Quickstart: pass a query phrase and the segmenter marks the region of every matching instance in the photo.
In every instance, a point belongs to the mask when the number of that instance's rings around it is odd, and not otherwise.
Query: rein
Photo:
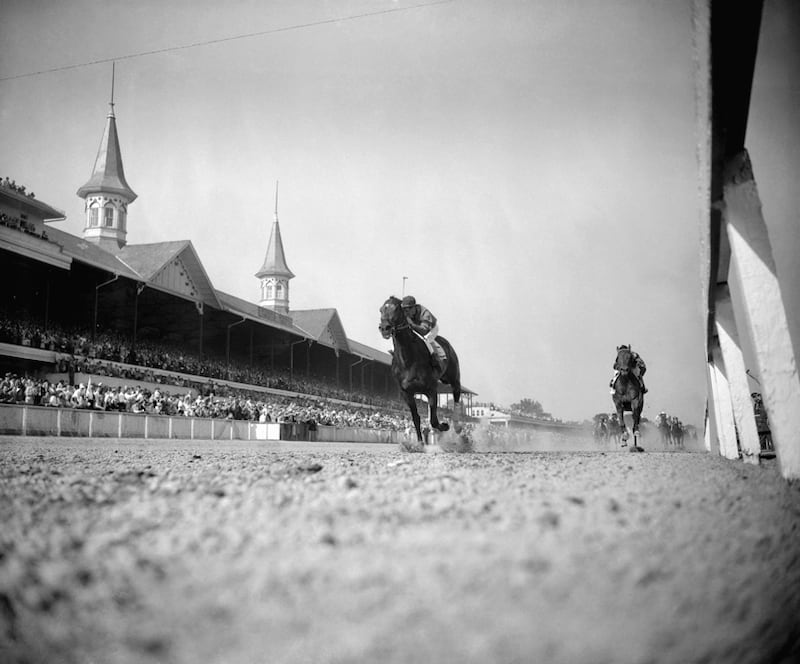
[[[406,329],[409,329],[410,327],[409,323],[404,318],[404,321],[400,324],[391,324],[391,328],[392,334],[396,333],[398,331]]]

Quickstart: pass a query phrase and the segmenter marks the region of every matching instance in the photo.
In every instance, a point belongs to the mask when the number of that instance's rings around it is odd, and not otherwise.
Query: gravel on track
[[[120,663],[215,664],[378,662],[616,664],[793,662],[800,652],[800,486],[783,481],[774,460],[755,467],[698,452],[553,451],[409,454],[387,445],[99,440],[0,437],[0,661],[8,663],[116,664]]]

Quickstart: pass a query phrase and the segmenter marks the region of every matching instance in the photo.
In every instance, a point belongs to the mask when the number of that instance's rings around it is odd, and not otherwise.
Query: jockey
[[[438,323],[436,317],[425,307],[417,303],[415,297],[411,296],[406,296],[402,298],[401,306],[410,327],[415,332],[423,339],[430,354],[436,368],[443,369],[442,364],[432,344],[439,332]]]
[[[635,365],[632,372],[639,381],[643,394],[647,393],[648,391],[643,381],[643,377],[647,369],[645,363],[639,354],[631,349],[630,345],[624,344],[617,347],[617,351],[622,349],[626,349],[630,351]],[[614,367],[615,372],[609,384],[611,390],[611,394],[614,394],[614,384],[620,373],[620,371],[615,362]]]

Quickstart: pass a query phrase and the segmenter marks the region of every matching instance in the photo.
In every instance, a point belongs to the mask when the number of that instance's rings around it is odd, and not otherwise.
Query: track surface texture
[[[0,445],[0,661],[7,663],[115,664],[119,663],[216,664],[375,662],[617,664],[794,662],[800,650],[800,487],[784,482],[775,465],[749,466],[701,453],[629,453],[617,450],[408,454],[386,445],[2,438]]]

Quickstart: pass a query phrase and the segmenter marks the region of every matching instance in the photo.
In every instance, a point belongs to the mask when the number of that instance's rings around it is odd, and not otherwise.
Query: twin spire
[[[76,191],[77,195],[85,200],[85,224],[82,238],[116,254],[127,244],[127,206],[136,199],[137,195],[128,184],[125,177],[114,111],[115,66],[112,65],[111,97],[106,125],[96,157],[92,174],[88,181]],[[274,219],[264,261],[261,268],[255,275],[260,281],[261,295],[259,305],[284,314],[289,313],[289,280],[295,277],[286,262],[278,218],[278,182],[276,182]]]
[[[289,314],[289,280],[295,276],[289,268],[286,262],[278,218],[278,184],[276,180],[275,205],[274,218],[265,258],[261,268],[255,275],[261,282],[261,293],[260,306],[272,309],[280,313]]]
[[[109,111],[105,128],[96,157],[92,174],[89,180],[76,191],[77,195],[85,200],[85,225],[83,235],[84,239],[95,243],[105,249],[117,253],[126,243],[126,226],[127,206],[136,199],[137,195],[128,184],[125,177],[114,111],[113,93],[114,89],[114,70],[112,67],[112,91]]]

